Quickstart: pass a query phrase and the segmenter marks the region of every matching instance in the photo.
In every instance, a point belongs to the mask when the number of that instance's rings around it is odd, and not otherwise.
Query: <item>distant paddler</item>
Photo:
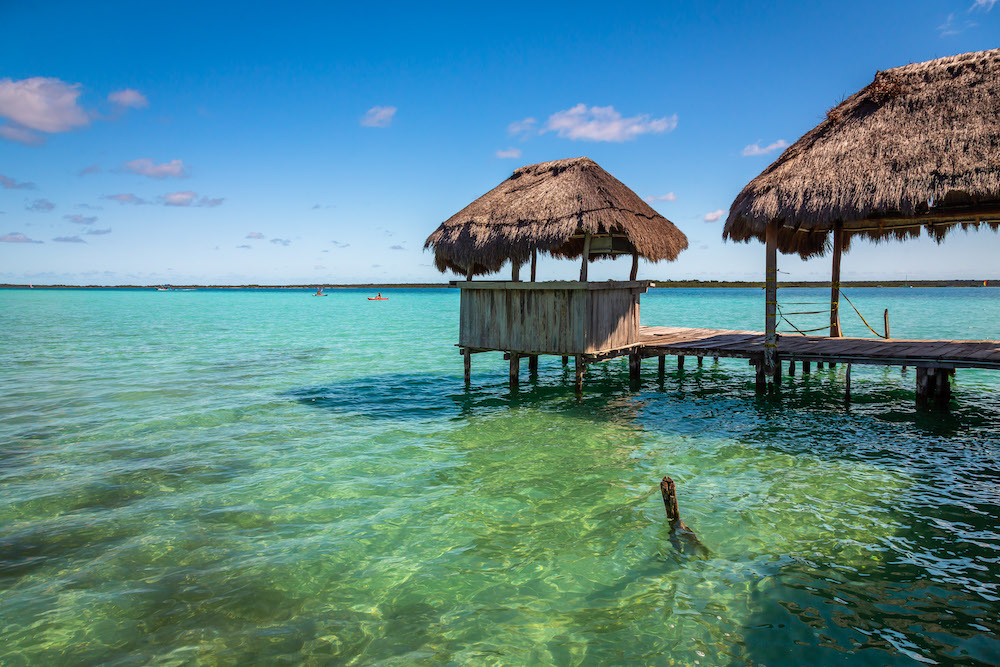
[[[388,300],[388,297],[383,297],[379,291],[376,297],[368,297],[367,296],[368,300],[382,301],[380,300]]]
[[[319,287],[316,293],[312,296],[327,296],[323,291],[324,287]]]

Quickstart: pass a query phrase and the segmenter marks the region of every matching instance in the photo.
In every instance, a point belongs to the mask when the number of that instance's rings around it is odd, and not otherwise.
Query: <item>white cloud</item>
[[[62,216],[63,218],[77,224],[82,224],[87,225],[95,223],[98,219],[96,216],[85,216],[78,214],[70,214]]]
[[[90,235],[106,235],[112,232],[111,228],[104,229],[90,229],[86,230],[85,234]]]
[[[289,239],[273,238],[269,241],[273,244],[279,244],[283,246],[288,246],[291,242]]]
[[[528,117],[520,121],[516,121],[509,124],[507,129],[509,136],[520,136],[525,137],[535,132],[538,121],[532,117]]]
[[[121,204],[125,204],[140,205],[148,203],[144,200],[131,193],[120,193],[122,194],[107,195],[102,198],[116,201]]]
[[[70,237],[56,237],[51,240],[55,242],[74,243],[86,243],[83,239],[78,236],[74,236]]]
[[[708,213],[704,216],[704,222],[716,222],[725,214],[725,210],[719,209],[712,212]]]
[[[788,142],[782,139],[780,139],[764,147],[760,147],[760,141],[758,141],[753,144],[746,146],[742,151],[742,156],[758,156],[767,154],[780,149],[783,149],[789,146]]]
[[[646,114],[625,118],[611,106],[603,107],[589,107],[581,103],[569,109],[552,114],[547,121],[544,131],[555,131],[560,137],[575,140],[621,142],[632,140],[643,134],[657,134],[671,131],[677,127],[677,115],[655,119]]]
[[[78,171],[78,176],[82,176],[99,173],[101,172],[101,168],[99,164],[92,164]]]
[[[80,84],[68,84],[56,78],[34,77],[17,81],[8,78],[0,79],[0,115],[21,127],[48,133],[64,132],[77,127],[89,125],[90,119],[84,110],[76,104],[80,93]]]
[[[37,199],[26,206],[26,210],[38,212],[45,212],[53,210],[55,208],[55,204],[45,199]]]
[[[674,192],[670,192],[666,194],[659,196],[654,196],[646,197],[645,200],[649,203],[653,203],[659,201],[671,202],[676,201],[677,198]]]
[[[164,205],[171,206],[189,206],[197,199],[197,193],[190,191],[182,191],[164,195],[162,198]]]
[[[988,12],[996,5],[999,0],[974,0],[973,4],[970,8],[970,11],[975,10],[981,9]]]
[[[257,232],[251,232],[247,234],[245,238],[250,239],[263,239],[264,237],[263,233]]]
[[[41,145],[46,139],[36,133],[19,126],[11,125],[2,125],[0,128],[0,137],[16,142],[28,145]]]
[[[241,245],[235,247],[238,249],[251,249],[253,248],[249,245],[245,244]]]
[[[497,150],[495,154],[496,157],[501,159],[520,158],[522,155],[522,150],[515,148],[509,148],[505,150]]]
[[[365,113],[360,122],[361,126],[372,127],[386,127],[390,125],[398,108],[391,106],[374,106]]]
[[[16,232],[12,232],[5,235],[0,235],[0,242],[9,243],[30,243],[39,244],[44,242],[38,241],[31,239],[22,233]]]
[[[119,107],[139,109],[148,107],[149,103],[147,98],[143,94],[136,90],[132,89],[125,89],[113,92],[108,95],[108,100]]]
[[[213,207],[220,206],[224,202],[224,198],[209,198],[202,196],[195,206],[204,207]]]
[[[36,189],[35,184],[30,182],[18,182],[14,179],[1,174],[0,175],[0,185],[5,189],[19,189],[32,190]]]
[[[174,159],[168,162],[156,164],[149,158],[140,158],[123,163],[122,170],[156,179],[161,179],[169,177],[182,178],[187,176],[187,167],[181,159]]]

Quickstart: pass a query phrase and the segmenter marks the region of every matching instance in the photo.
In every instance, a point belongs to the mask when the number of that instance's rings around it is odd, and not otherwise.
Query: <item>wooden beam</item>
[[[529,369],[529,375],[533,376],[537,376],[538,372],[538,355],[529,355],[528,363]]]
[[[677,366],[678,370],[683,370],[685,357],[682,355],[678,355],[677,358]]]
[[[512,388],[517,386],[519,381],[519,355],[516,353],[510,353],[510,369],[509,380]]]
[[[777,340],[776,323],[777,301],[777,243],[779,224],[776,220],[767,224],[766,235],[765,301],[765,321],[764,366],[765,374],[773,373],[777,360]]]
[[[658,377],[661,382],[664,378],[665,370],[665,355],[658,355]]]
[[[591,240],[591,234],[587,232],[584,239],[584,244],[582,256],[582,261],[580,273],[580,282],[587,282],[587,276],[589,259]]]
[[[575,386],[577,393],[582,392],[583,384],[583,378],[586,366],[585,361],[582,355],[575,355]]]
[[[512,282],[520,282],[519,274],[520,268],[520,262],[515,262],[517,261],[512,260]]]
[[[847,366],[845,376],[845,401],[849,402],[851,399],[851,376],[852,364],[848,363]]]
[[[532,283],[536,282],[537,258],[537,249],[533,249],[532,253],[530,271],[530,280]]]
[[[641,356],[638,354],[629,354],[629,367],[630,381],[634,383],[638,382],[640,380],[641,368]]]
[[[630,281],[635,281],[637,277],[638,263],[639,257],[638,252],[633,252],[632,257],[632,263],[630,275]]]
[[[844,235],[843,224],[839,222],[835,224],[834,230],[831,284],[830,321],[830,337],[842,337],[839,313],[839,305],[841,262]]]
[[[471,380],[471,351],[467,348],[463,349],[464,365],[464,380],[466,384],[469,384]]]

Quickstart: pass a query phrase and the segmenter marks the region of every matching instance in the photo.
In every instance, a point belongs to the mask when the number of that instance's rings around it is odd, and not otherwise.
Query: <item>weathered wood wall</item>
[[[646,281],[600,283],[572,282],[519,283],[509,282],[458,282],[461,292],[461,307],[459,345],[473,349],[510,351],[525,354],[556,354],[560,355],[593,354],[629,346],[639,342],[639,296],[652,284]]]

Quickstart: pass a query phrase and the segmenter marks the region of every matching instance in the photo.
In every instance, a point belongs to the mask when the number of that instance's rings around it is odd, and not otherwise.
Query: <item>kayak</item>
[[[368,297],[368,300],[378,301],[389,300],[389,298],[387,297]]]

